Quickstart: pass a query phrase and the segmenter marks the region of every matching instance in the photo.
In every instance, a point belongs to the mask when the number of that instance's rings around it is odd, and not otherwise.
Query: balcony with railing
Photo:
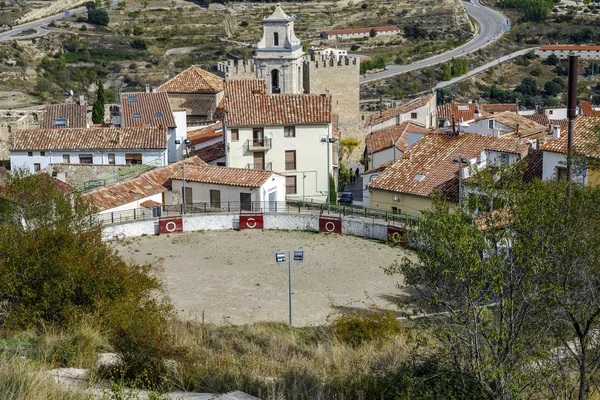
[[[246,146],[248,151],[263,151],[270,150],[272,147],[272,143],[271,139],[265,138],[261,139],[256,139],[250,140],[249,138],[246,142]]]
[[[268,162],[266,163],[260,164],[256,164],[248,163],[246,166],[247,169],[263,170],[272,171],[272,162]]]

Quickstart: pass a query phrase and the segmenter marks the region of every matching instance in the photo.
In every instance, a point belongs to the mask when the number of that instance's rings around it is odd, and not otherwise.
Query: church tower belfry
[[[301,42],[294,34],[294,18],[286,14],[278,3],[274,12],[268,17],[263,20],[263,36],[255,50],[255,59],[256,77],[266,79],[269,93],[283,93],[298,94],[303,92],[303,53]]]

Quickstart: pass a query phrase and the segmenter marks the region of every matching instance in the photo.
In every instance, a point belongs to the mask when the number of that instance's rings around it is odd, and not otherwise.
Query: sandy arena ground
[[[384,244],[355,237],[298,232],[268,231],[201,232],[137,238],[127,245],[118,244],[117,248],[125,258],[140,263],[163,263],[165,282],[176,309],[181,316],[200,320],[204,309],[206,322],[241,324],[259,321],[288,321],[288,276],[287,265],[276,264],[274,254],[278,250],[304,248],[305,262],[292,266],[293,300],[293,325],[301,326],[325,323],[328,315],[337,310],[364,308],[374,305],[380,308],[397,311],[395,301],[402,292],[396,287],[402,277],[386,275],[382,269],[404,256],[405,252],[402,248],[391,248]]]

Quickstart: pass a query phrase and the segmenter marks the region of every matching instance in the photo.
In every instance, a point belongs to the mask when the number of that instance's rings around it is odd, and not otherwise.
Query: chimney
[[[561,136],[561,131],[560,126],[556,125],[553,125],[552,128],[552,135],[553,139],[559,139]]]
[[[520,100],[516,99],[516,114],[519,115],[519,101]]]
[[[452,131],[455,136],[456,134],[456,126],[455,115],[453,112],[452,117]]]
[[[150,93],[150,86],[151,85],[147,84],[145,86],[145,91],[146,93]]]
[[[476,102],[476,107],[474,113],[474,118],[477,119],[481,117],[481,115],[478,104]]]
[[[519,137],[519,125],[521,124],[517,123],[516,128],[516,136]]]
[[[151,92],[154,93],[156,93],[156,86],[152,86],[151,88]]]
[[[80,106],[84,106],[85,104],[85,97],[82,95],[80,95],[79,98],[79,104]]]

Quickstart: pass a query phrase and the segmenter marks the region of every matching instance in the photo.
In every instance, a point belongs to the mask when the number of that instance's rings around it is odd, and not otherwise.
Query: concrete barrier
[[[239,230],[239,214],[234,213],[226,214],[197,214],[183,217],[183,232],[222,230]],[[264,213],[264,229],[271,230],[291,230],[319,232],[319,215],[280,213]],[[158,234],[158,219],[154,220],[134,221],[106,226],[102,229],[102,240],[111,240],[121,238],[127,238]],[[387,241],[387,225],[374,222],[360,218],[348,217],[342,217],[342,234],[350,235],[383,241]]]

